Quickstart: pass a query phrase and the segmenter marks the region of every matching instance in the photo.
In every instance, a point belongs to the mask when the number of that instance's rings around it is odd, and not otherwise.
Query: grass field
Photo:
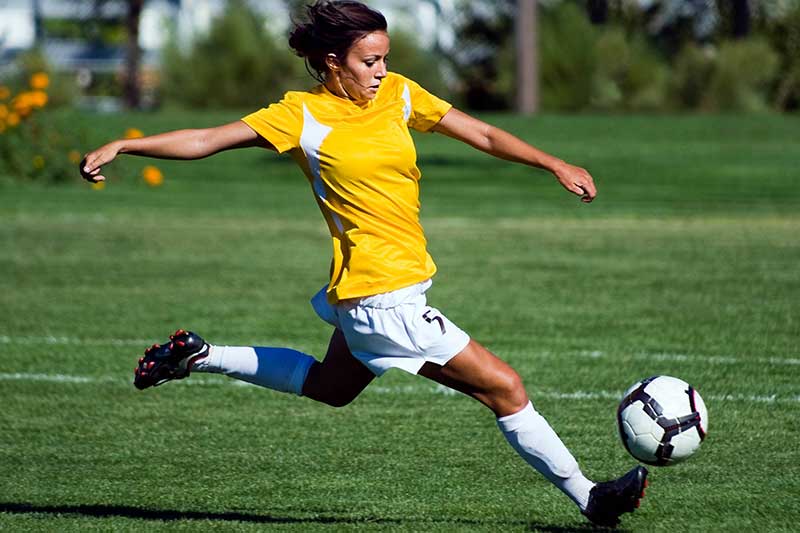
[[[337,410],[302,399],[202,375],[142,393],[131,386],[134,364],[143,349],[178,327],[193,328],[215,343],[285,345],[320,355],[331,332],[314,314],[306,300],[326,281],[330,240],[305,180],[288,160],[248,149],[196,162],[157,162],[167,176],[163,187],[150,189],[128,174],[99,192],[80,182],[63,186],[5,185],[0,190],[0,530],[255,531],[590,531],[568,500],[525,465],[505,443],[490,413],[473,401],[396,370],[376,381],[354,404]],[[487,119],[593,172],[601,194],[593,205],[581,205],[545,174],[495,160],[437,136],[419,136],[418,148],[423,177],[423,223],[440,270],[428,300],[519,371],[537,408],[549,419],[592,479],[612,478],[633,466],[615,434],[615,406],[623,389],[653,373],[676,375],[695,385],[710,408],[710,434],[697,456],[680,466],[651,470],[651,487],[641,509],[623,522],[629,531],[796,531],[800,510],[797,436],[800,431],[800,122],[797,117],[542,117],[532,120],[495,115]],[[237,119],[237,113],[76,116],[95,144],[117,136],[130,125],[151,133],[171,128],[204,126]],[[128,159],[126,173],[133,174],[145,161]]]

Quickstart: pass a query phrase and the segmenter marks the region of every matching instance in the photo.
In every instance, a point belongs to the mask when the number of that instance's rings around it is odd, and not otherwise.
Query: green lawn
[[[135,175],[146,161],[130,158],[112,171],[116,177],[101,192],[80,181],[60,186],[0,185],[0,530],[253,531],[589,531],[571,503],[522,462],[505,442],[488,410],[419,378],[395,370],[375,382],[353,405],[338,409],[205,375],[140,393],[130,384],[140,351],[178,327],[192,328],[215,343],[286,345],[320,356],[331,330],[315,316],[307,300],[327,279],[330,242],[306,181],[289,160],[255,149],[227,153],[199,162],[155,162],[167,177],[162,188],[148,189]],[[633,465],[616,436],[615,407],[622,390],[637,380],[655,374],[675,375],[692,383],[704,397],[710,413],[710,434],[697,456],[678,466],[651,470],[651,487],[641,509],[623,522],[630,531],[795,531],[800,517],[797,435],[800,431],[800,118],[775,116],[727,117],[546,116],[533,119],[486,116],[544,149],[590,169],[601,191],[594,205],[581,205],[544,173],[497,161],[437,135],[417,137],[423,180],[423,223],[439,270],[428,300],[519,371],[537,408],[549,419],[592,479],[615,477]],[[135,125],[147,133],[233,121],[239,113],[176,113],[74,117],[97,144]]]

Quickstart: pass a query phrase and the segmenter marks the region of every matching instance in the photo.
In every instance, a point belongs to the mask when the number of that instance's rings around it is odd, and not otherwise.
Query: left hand
[[[561,161],[550,170],[565,189],[581,197],[581,201],[585,203],[592,202],[597,194],[596,188],[592,177],[586,169]]]

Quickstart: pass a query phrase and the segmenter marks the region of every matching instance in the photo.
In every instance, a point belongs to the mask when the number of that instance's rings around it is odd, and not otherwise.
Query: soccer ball
[[[707,410],[701,397],[689,384],[677,378],[666,376],[654,376],[635,384],[626,391],[617,411],[618,428],[624,446],[633,457],[647,464],[661,466],[671,465],[684,460],[696,452],[707,433],[708,425]]]

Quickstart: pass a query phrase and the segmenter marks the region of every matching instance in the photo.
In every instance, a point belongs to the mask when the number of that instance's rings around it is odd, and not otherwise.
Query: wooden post
[[[539,91],[538,80],[539,76],[538,59],[537,14],[537,0],[517,0],[517,11],[515,19],[516,67],[516,107],[518,113],[528,115],[537,113],[539,105]]]

